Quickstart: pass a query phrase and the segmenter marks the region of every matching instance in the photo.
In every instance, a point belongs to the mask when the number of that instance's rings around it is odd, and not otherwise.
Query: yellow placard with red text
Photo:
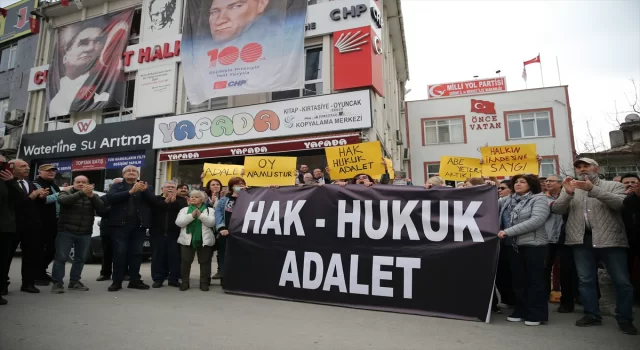
[[[204,163],[203,170],[205,175],[203,179],[203,185],[206,186],[210,180],[215,179],[219,180],[222,184],[223,187],[227,186],[230,179],[234,177],[242,177],[243,166],[239,165],[222,164]]]
[[[244,178],[248,186],[255,187],[265,187],[273,185],[284,186],[294,186],[296,178],[296,167],[297,157],[280,157],[258,156],[246,156],[244,166],[245,171]]]
[[[538,175],[539,171],[539,165],[537,159],[537,155],[536,144],[516,144],[518,145],[495,146],[482,147],[481,151],[483,163],[482,168],[482,175],[489,177],[494,176],[511,176],[519,174],[529,174]]]
[[[378,177],[385,172],[385,168],[381,149],[381,145],[379,141],[370,142],[340,146],[326,148],[325,152],[330,172],[331,179],[340,180],[350,179],[359,174],[366,174],[374,178]]]
[[[442,156],[440,160],[439,176],[446,180],[455,181],[465,181],[470,178],[477,177],[482,177],[482,169],[481,160],[477,158],[450,156]]]

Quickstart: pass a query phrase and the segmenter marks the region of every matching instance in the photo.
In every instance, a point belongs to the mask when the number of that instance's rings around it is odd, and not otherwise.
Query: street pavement
[[[507,314],[493,315],[491,324],[354,309],[225,294],[216,283],[208,293],[197,289],[198,264],[194,262],[191,278],[192,289],[186,292],[167,286],[147,291],[124,289],[116,293],[106,292],[110,282],[95,282],[101,267],[96,264],[84,266],[83,281],[91,290],[87,292],[68,291],[60,295],[50,294],[50,287],[41,287],[42,294],[19,293],[20,259],[16,258],[12,264],[9,304],[0,308],[0,350],[31,350],[46,349],[77,350],[126,349],[146,350],[183,349],[275,349],[279,350],[326,349],[336,350],[351,349],[492,349],[536,349],[640,349],[640,337],[621,334],[613,317],[605,317],[603,327],[577,328],[573,323],[581,316],[579,311],[573,314],[557,314],[555,305],[551,305],[550,324],[537,327],[505,322]],[[150,284],[150,263],[144,263],[142,270],[143,279]]]

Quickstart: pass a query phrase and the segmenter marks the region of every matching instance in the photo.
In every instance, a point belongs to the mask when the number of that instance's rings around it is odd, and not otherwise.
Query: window
[[[64,129],[71,128],[70,117],[70,115],[64,115],[66,116],[62,116],[51,118],[45,121],[45,131],[49,131],[60,130]]]
[[[606,175],[606,178],[611,179],[617,176],[621,176],[630,173],[640,173],[640,168],[635,165],[618,165],[614,166],[601,166],[601,173]]]
[[[466,142],[464,132],[463,118],[452,118],[450,119],[428,120],[429,119],[423,121],[424,125],[424,144],[443,144],[462,143]]]
[[[0,71],[4,71],[14,69],[16,64],[17,58],[17,45],[14,44],[8,47],[3,48],[0,53]]]
[[[425,181],[434,176],[438,176],[439,174],[440,163],[436,164],[427,164],[425,165],[426,175]]]
[[[541,162],[540,167],[539,176],[542,177],[548,177],[546,176],[557,174],[556,159],[554,158],[543,158]]]
[[[121,106],[104,108],[102,112],[104,124],[110,123],[133,120],[134,118],[133,114],[134,98],[136,72],[131,72],[126,74],[126,79],[124,97],[124,102]]]
[[[552,136],[550,111],[545,111],[530,112],[515,114],[508,114],[507,118],[509,139],[514,139],[538,137],[547,137]]]
[[[192,104],[187,98],[186,112],[198,112],[202,111],[215,110],[227,108],[228,104],[228,97],[219,97],[217,98],[213,98],[206,101],[200,104]]]
[[[139,42],[141,26],[141,22],[142,12],[140,8],[135,10],[130,29],[129,38],[128,44],[131,45],[138,44]]]
[[[4,99],[0,100],[0,137],[4,136],[6,131],[6,128],[4,123],[5,113],[8,111],[9,99]]]
[[[298,90],[293,90],[274,92],[272,94],[272,101],[301,97],[306,96],[321,95],[323,90],[322,73],[322,47],[305,48],[305,82],[304,89]]]

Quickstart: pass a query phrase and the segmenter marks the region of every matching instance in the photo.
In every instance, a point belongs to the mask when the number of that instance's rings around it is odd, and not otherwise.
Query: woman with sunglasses
[[[509,184],[510,180],[504,180],[502,181],[501,181],[498,187],[498,193],[500,198],[509,196],[511,193],[511,189],[510,191]]]

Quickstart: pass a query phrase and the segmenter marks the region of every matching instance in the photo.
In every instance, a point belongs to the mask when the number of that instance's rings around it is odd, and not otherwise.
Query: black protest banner
[[[488,321],[499,244],[497,195],[494,187],[484,186],[461,189],[426,189],[415,187],[377,185],[368,188],[358,185],[326,186],[254,189],[241,193],[235,204],[231,222],[224,270],[225,290],[229,292],[368,309],[400,312],[470,320]]]

